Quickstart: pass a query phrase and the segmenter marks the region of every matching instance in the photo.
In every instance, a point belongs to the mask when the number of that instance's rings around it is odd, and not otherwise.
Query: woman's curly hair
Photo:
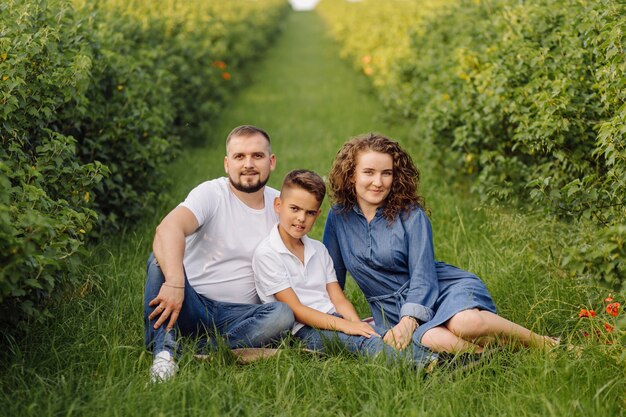
[[[346,142],[338,152],[333,163],[329,176],[329,186],[330,196],[334,204],[338,205],[340,211],[347,212],[352,209],[357,202],[355,191],[354,175],[359,153],[365,151],[373,151],[388,154],[393,158],[393,178],[391,190],[384,204],[383,215],[388,222],[393,221],[398,215],[419,207],[425,210],[425,202],[423,197],[418,194],[418,190],[420,178],[420,173],[409,155],[400,147],[398,143],[380,134],[370,133],[365,135],[357,136]]]

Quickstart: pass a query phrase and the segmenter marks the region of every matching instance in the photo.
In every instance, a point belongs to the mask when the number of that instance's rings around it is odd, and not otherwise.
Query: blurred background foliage
[[[246,64],[257,58],[281,26],[288,4],[281,0],[210,2],[195,0],[186,1],[106,0],[95,2],[80,0],[10,0],[0,3],[0,228],[0,321],[15,323],[26,317],[41,318],[49,314],[47,305],[58,297],[64,287],[79,284],[72,271],[87,238],[117,231],[152,207],[164,183],[164,168],[174,158],[183,142],[189,145],[212,140],[211,124],[234,89],[244,83]]]
[[[152,208],[164,183],[163,168],[175,157],[182,144],[193,146],[213,139],[212,124],[233,91],[245,82],[248,64],[258,58],[280,27],[289,5],[281,0],[213,2],[164,0],[160,2],[108,0],[96,2],[84,0],[10,0],[0,4],[0,258],[0,316],[13,323],[23,317],[38,317],[66,284],[76,285],[71,273],[86,240],[118,230]],[[368,77],[390,116],[409,119],[424,151],[455,179],[469,182],[486,204],[512,204],[575,224],[561,257],[563,268],[571,274],[623,291],[626,280],[626,72],[625,47],[626,7],[622,1],[515,0],[400,0],[351,2],[324,0],[317,7],[341,47],[341,54]]]
[[[474,189],[487,204],[504,202],[577,224],[570,238],[571,245],[564,253],[562,266],[572,273],[618,290],[626,290],[626,42],[626,4],[617,0],[534,0],[521,2],[514,0],[425,0],[418,2],[402,0],[349,2],[322,0],[319,9],[342,48],[343,55],[372,80],[373,86],[391,115],[407,118],[414,124],[417,137],[429,145],[424,147],[446,172],[461,180],[470,179]]]

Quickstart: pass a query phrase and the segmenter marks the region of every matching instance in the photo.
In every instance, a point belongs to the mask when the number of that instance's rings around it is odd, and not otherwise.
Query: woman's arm
[[[420,209],[416,209],[411,213],[411,217],[406,221],[401,220],[404,230],[407,246],[408,270],[410,282],[405,301],[400,310],[400,320],[384,337],[384,341],[391,346],[403,350],[410,343],[414,332],[419,326],[419,322],[425,322],[431,320],[434,315],[434,305],[439,294],[439,287],[435,264],[431,225],[425,213]]]
[[[276,300],[287,304],[292,310],[297,321],[312,327],[320,329],[338,331],[351,335],[363,336],[369,338],[372,336],[379,336],[369,324],[360,322],[354,322],[315,310],[302,304],[293,289],[290,287],[274,294]]]
[[[407,316],[415,317],[418,321],[423,322],[431,320],[434,315],[434,306],[439,294],[439,286],[435,263],[431,224],[428,218],[422,209],[417,209],[412,212],[409,220],[403,223],[407,243],[408,257],[408,270],[410,282],[405,302],[401,308],[400,317]]]
[[[399,350],[404,350],[411,342],[413,334],[418,327],[417,321],[413,318],[408,316],[403,316],[399,323],[386,332],[383,338],[385,343]]]

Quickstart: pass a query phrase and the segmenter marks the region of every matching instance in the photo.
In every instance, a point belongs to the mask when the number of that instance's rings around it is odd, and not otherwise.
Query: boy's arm
[[[326,285],[327,291],[331,301],[335,307],[338,313],[342,315],[346,320],[354,322],[360,322],[360,319],[353,305],[347,298],[341,288],[338,282],[331,282]]]
[[[369,324],[361,322],[354,322],[315,310],[302,304],[293,289],[290,287],[274,294],[276,300],[287,304],[292,310],[297,321],[314,328],[338,331],[351,335],[357,335],[369,338],[374,335],[380,337]]]

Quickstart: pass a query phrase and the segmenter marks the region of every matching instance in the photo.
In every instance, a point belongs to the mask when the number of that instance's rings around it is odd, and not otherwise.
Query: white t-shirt
[[[264,209],[252,209],[244,203],[231,191],[228,178],[223,177],[202,183],[192,190],[184,201],[179,206],[188,208],[196,217],[199,227],[193,234],[187,237],[184,258],[184,267],[190,284],[199,294],[216,301],[243,303],[260,303],[256,292],[251,262],[255,248],[277,222],[277,216],[273,208],[274,198],[279,195],[279,191],[266,186],[264,190]]]
[[[330,314],[336,311],[326,289],[326,284],[337,281],[332,260],[325,246],[320,242],[309,238],[305,236],[301,239],[304,245],[304,264],[292,253],[287,249],[279,234],[277,224],[272,229],[267,237],[261,241],[254,253],[252,262],[257,290],[260,298],[263,303],[275,301],[274,294],[291,287],[302,304],[321,312]],[[296,322],[292,330],[294,334],[304,326],[304,324]]]

